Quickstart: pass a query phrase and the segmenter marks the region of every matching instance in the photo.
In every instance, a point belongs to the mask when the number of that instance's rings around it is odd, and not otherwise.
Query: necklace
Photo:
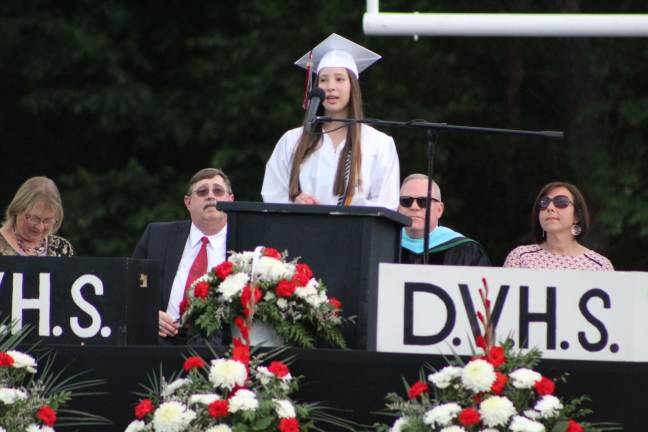
[[[47,242],[46,237],[42,239],[39,246],[31,247],[26,245],[24,239],[17,234],[14,227],[13,232],[16,239],[18,246],[22,252],[26,255],[35,256],[45,256],[47,251]]]

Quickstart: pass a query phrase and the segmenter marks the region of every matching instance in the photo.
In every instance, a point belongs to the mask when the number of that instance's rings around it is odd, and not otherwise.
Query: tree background
[[[148,222],[186,217],[181,198],[188,179],[198,168],[220,166],[231,176],[237,200],[258,201],[266,160],[283,132],[300,124],[304,73],[292,63],[333,31],[384,55],[381,61],[361,75],[366,116],[394,120],[422,119],[459,125],[565,131],[565,141],[442,132],[435,162],[435,176],[442,187],[446,210],[442,223],[484,243],[495,264],[501,264],[510,249],[526,241],[532,200],[542,184],[559,179],[576,183],[587,196],[594,223],[587,245],[608,256],[619,270],[648,270],[648,207],[646,142],[648,126],[648,43],[638,38],[428,38],[364,36],[361,23],[366,7],[363,1],[248,0],[243,2],[171,1],[166,2],[6,0],[0,6],[0,158],[3,168],[0,204],[6,207],[21,182],[34,175],[48,175],[59,184],[67,213],[60,233],[72,242],[80,255],[129,256]],[[520,0],[382,1],[381,10],[393,12],[580,12],[642,13],[648,11],[648,1]],[[402,175],[425,170],[425,136],[420,130],[387,130],[396,139]]]

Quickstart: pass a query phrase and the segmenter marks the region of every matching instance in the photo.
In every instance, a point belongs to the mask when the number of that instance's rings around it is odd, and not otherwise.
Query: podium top
[[[399,213],[383,207],[350,206],[314,205],[288,204],[237,201],[233,202],[221,202],[217,204],[219,210],[232,213],[241,212],[278,213],[306,214],[317,215],[344,216],[368,216],[385,218],[400,225],[407,226],[411,225],[411,219]]]

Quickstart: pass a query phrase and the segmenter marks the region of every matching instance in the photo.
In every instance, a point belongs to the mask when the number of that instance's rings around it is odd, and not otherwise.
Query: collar
[[[201,239],[205,234],[192,222],[189,235],[189,241],[191,246],[195,247],[199,244]],[[207,237],[213,248],[214,242],[220,237],[226,236],[227,232],[227,223],[218,233]]]
[[[433,231],[429,233],[429,250],[439,245],[456,238],[464,237],[463,235],[449,228],[441,226],[437,226]],[[423,253],[424,249],[424,238],[412,238],[408,236],[404,228],[403,227],[402,234],[401,246],[406,249],[418,254]]]

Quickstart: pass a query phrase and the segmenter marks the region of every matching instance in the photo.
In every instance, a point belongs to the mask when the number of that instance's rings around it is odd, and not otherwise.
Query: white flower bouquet
[[[337,299],[328,297],[325,284],[313,277],[313,272],[307,264],[287,260],[287,255],[271,248],[264,248],[257,253],[251,252],[232,253],[228,260],[215,267],[193,283],[180,307],[182,325],[190,333],[200,333],[207,337],[233,323],[239,329],[242,336],[246,340],[252,323],[258,321],[268,323],[285,342],[308,348],[315,347],[318,338],[340,347],[347,347],[341,331],[344,320],[341,315],[341,304]]]

